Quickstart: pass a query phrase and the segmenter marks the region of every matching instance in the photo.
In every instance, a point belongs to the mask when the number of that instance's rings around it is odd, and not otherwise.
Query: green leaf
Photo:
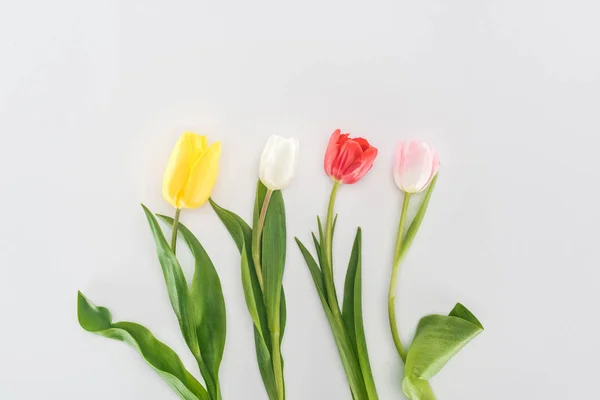
[[[280,344],[283,340],[283,338],[285,331],[287,321],[286,298],[284,290],[282,286],[281,293],[280,318]]]
[[[369,399],[358,359],[347,330],[340,319],[335,317],[329,306],[320,269],[314,257],[299,239],[295,238],[297,244],[305,260],[314,282],[326,316],[331,328],[352,393],[354,399]]]
[[[196,335],[200,352],[199,366],[212,398],[220,398],[218,371],[222,360],[225,345],[226,333],[226,312],[221,283],[217,272],[210,258],[198,240],[185,225],[179,223],[179,232],[183,237],[195,260],[195,270],[189,295],[190,321]],[[174,219],[160,214],[159,217],[172,226]]]
[[[319,237],[319,242],[321,245],[324,241],[324,234],[322,222],[319,216],[317,216],[318,227]]]
[[[264,284],[264,297],[266,309],[270,327],[277,327],[279,331],[279,318],[280,314],[282,282],[285,264],[286,254],[286,226],[285,209],[282,195],[280,189],[273,192],[266,215],[262,237],[262,251],[261,255],[262,269]]]
[[[157,373],[161,376],[178,395],[183,400],[209,400],[208,394],[202,385],[186,370],[177,354],[169,347],[155,338],[147,328],[131,322],[123,322],[113,323],[109,310],[103,307],[97,307],[89,301],[82,293],[78,291],[78,319],[81,326],[85,330],[105,337],[123,342],[134,348]]]
[[[432,180],[427,191],[418,211],[410,225],[403,239],[402,245],[399,256],[398,261],[399,262],[403,259],[411,245],[419,229],[428,207],[429,202],[437,181],[438,175],[436,174]]]
[[[268,344],[270,341],[263,297],[258,280],[252,258],[251,250],[252,230],[246,222],[236,214],[219,206],[210,198],[210,203],[220,219],[234,240],[242,257],[242,283],[246,301],[253,322]]]
[[[402,388],[407,397],[412,400],[436,400],[436,397],[432,390],[431,386],[427,380],[418,379],[410,377],[405,377],[402,384]]]
[[[362,230],[358,228],[352,251],[346,276],[342,317],[349,333],[350,339],[358,358],[369,399],[376,399],[378,398],[370,363],[365,335],[362,308],[362,291],[361,262]]]
[[[194,355],[198,355],[199,349],[194,330],[189,320],[190,312],[188,308],[188,288],[187,283],[179,263],[168,244],[160,227],[155,217],[149,209],[142,205],[147,218],[155,241],[157,254],[163,273],[170,301],[179,323],[181,331],[188,346]]]
[[[255,344],[258,366],[269,398],[275,400],[277,396],[270,347],[271,341],[264,298],[258,282],[251,252],[252,235],[253,231],[243,219],[234,213],[219,206],[211,198],[210,202],[213,208],[238,246],[242,257],[242,280],[247,306],[254,324]],[[285,295],[281,287],[279,318],[280,332],[280,338],[282,340],[286,322],[286,312]],[[255,206],[263,200],[266,189],[259,183],[257,190],[257,200]]]
[[[314,258],[310,252],[296,236],[295,240],[304,258],[312,277],[320,299],[321,299],[322,305],[326,312],[332,313],[331,312],[326,295],[322,274],[319,266]]]
[[[418,325],[414,340],[409,349],[405,370],[405,377],[402,384],[405,394],[412,400],[424,400],[435,399],[431,390],[426,382],[438,373],[454,355],[476,336],[483,331],[482,325],[472,313],[461,304],[457,304],[448,316],[438,315],[430,315],[422,318]]]
[[[264,385],[270,400],[277,400],[277,388],[275,382],[274,374],[270,349],[265,340],[256,327],[254,327],[255,347],[259,369]]]
[[[244,245],[241,255],[242,283],[244,295],[249,312],[255,326],[261,335],[263,334],[259,315],[257,302],[256,300],[252,283],[252,274],[250,266],[250,262]]]
[[[254,233],[258,225],[259,220],[264,201],[268,190],[260,180],[258,180],[257,185],[254,206],[252,230]],[[253,240],[257,239],[254,235]]]

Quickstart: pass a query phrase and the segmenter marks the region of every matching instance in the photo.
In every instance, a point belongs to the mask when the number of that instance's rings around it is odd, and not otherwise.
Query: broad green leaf
[[[195,270],[189,295],[190,321],[196,335],[200,352],[199,366],[207,384],[208,390],[213,399],[221,398],[220,394],[218,373],[224,351],[226,335],[226,315],[225,304],[220,280],[217,272],[210,258],[198,240],[185,225],[179,224],[179,232],[190,249],[195,261]],[[172,226],[174,219],[160,214],[159,217]]]
[[[356,355],[347,331],[341,319],[333,314],[328,303],[320,269],[314,257],[299,239],[295,238],[297,244],[304,258],[312,277],[324,311],[331,328],[351,390],[353,398],[358,399],[369,399],[365,386],[359,362]]]
[[[353,314],[352,318],[348,317],[348,322],[353,322],[353,325],[348,325],[353,331],[353,342],[364,379],[365,386],[368,393],[369,399],[377,399],[378,397],[372,372],[370,363],[365,335],[362,308],[362,263],[361,259],[362,237],[362,233],[360,228],[358,228],[351,255],[348,269],[346,282],[348,286],[344,291],[352,292],[344,295],[344,313],[348,306],[348,312]],[[351,303],[346,304],[346,297],[351,297]],[[347,277],[352,275],[353,270],[354,279]]]
[[[476,336],[483,331],[482,325],[472,313],[461,304],[457,304],[448,316],[438,315],[430,315],[422,318],[418,325],[414,340],[410,347],[408,352],[403,383],[403,389],[406,395],[412,400],[425,400],[434,399],[433,394],[422,381],[428,381],[439,372],[454,355]]]
[[[265,197],[266,197],[267,189],[262,182],[258,179],[257,185],[254,206],[253,219],[252,230],[254,234],[258,225],[260,215],[263,205]],[[252,239],[253,241],[261,239],[253,235]],[[269,207],[270,209],[270,204]]]
[[[418,211],[410,225],[403,239],[402,245],[399,256],[397,261],[399,262],[403,259],[411,245],[419,229],[428,207],[429,202],[437,181],[438,175],[436,174],[432,180],[427,191]]]
[[[286,298],[284,290],[282,286],[281,293],[280,318],[280,342],[283,341],[283,338],[285,331],[287,320],[287,309]]]
[[[155,338],[147,328],[131,322],[121,322],[113,323],[109,310],[103,307],[97,307],[89,301],[82,293],[78,291],[78,320],[83,329],[107,338],[123,342],[134,348],[157,373],[161,376],[178,395],[183,400],[209,400],[208,394],[202,385],[186,370],[177,354],[169,347]]]
[[[262,336],[262,328],[258,311],[258,308],[256,300],[252,283],[252,275],[250,266],[250,262],[244,245],[243,249],[241,252],[242,283],[244,295],[248,309],[252,319],[255,326],[259,331]]]
[[[232,237],[239,251],[241,252],[245,243],[249,246],[251,245],[252,235],[252,229],[241,217],[234,213],[221,207],[210,198],[209,201],[213,209]],[[246,247],[249,259],[251,259],[251,248]]]
[[[282,195],[280,189],[273,192],[266,215],[262,237],[262,248],[261,259],[264,284],[264,298],[270,327],[279,329],[279,322],[281,303],[281,291],[286,255],[286,226],[285,209]]]
[[[437,400],[428,381],[426,380],[413,378],[409,377],[405,377],[402,384],[402,388],[407,397],[412,400]]]
[[[197,355],[199,351],[195,333],[193,334],[194,330],[189,320],[190,312],[188,304],[188,288],[187,283],[179,263],[168,244],[160,227],[155,217],[149,209],[142,205],[147,218],[155,241],[157,254],[163,273],[170,301],[179,323],[183,335],[185,340],[193,354]]]
[[[210,198],[210,203],[232,237],[241,253],[245,250],[246,256],[242,258],[242,282],[245,295],[251,296],[254,300],[246,298],[247,305],[253,321],[255,325],[264,338],[267,343],[270,343],[270,338],[268,330],[266,314],[263,297],[253,263],[251,251],[252,230],[244,220],[236,214],[219,206]],[[258,315],[258,320],[259,324],[257,325],[256,315],[252,315],[255,310]]]
[[[275,382],[270,346],[266,344],[264,337],[255,326],[254,328],[255,346],[259,368],[264,385],[270,400],[277,400],[277,388]]]
[[[268,326],[267,315],[264,299],[257,278],[251,251],[252,235],[252,230],[240,216],[219,206],[211,199],[211,205],[236,243],[242,256],[242,281],[247,305],[254,324],[255,344],[259,368],[269,399],[277,399],[277,393],[275,384],[271,353],[271,337]],[[281,340],[285,329],[286,317],[286,309],[284,292],[281,287],[279,316],[280,336]],[[257,204],[263,199],[267,189],[259,183],[257,191]]]
[[[331,313],[330,309],[325,292],[323,280],[320,268],[316,261],[310,252],[296,236],[295,240],[304,258],[312,277],[315,284],[316,289],[323,306],[326,312]]]

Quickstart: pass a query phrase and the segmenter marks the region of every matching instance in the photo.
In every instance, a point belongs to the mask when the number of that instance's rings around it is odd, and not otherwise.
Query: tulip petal
[[[403,149],[402,155],[403,159],[401,163],[399,173],[400,173],[401,187],[405,192],[414,193],[422,191],[427,185],[430,180],[433,168],[434,154],[426,143],[409,142]]]
[[[397,186],[402,190],[402,176],[401,171],[404,160],[404,151],[406,147],[406,143],[402,142],[402,141],[398,143],[394,160],[394,169],[393,167],[394,180]]]
[[[172,205],[177,208],[181,206],[180,201],[181,193],[189,178],[190,166],[190,160],[194,158],[194,148],[191,144],[189,132],[185,132],[178,140],[172,152],[168,162],[163,181],[163,197]]]
[[[259,171],[259,175],[262,182],[269,190],[279,190],[288,186],[296,171],[299,146],[297,138],[284,138],[273,134],[268,141],[261,157]]]
[[[360,145],[362,150],[365,151],[371,147],[367,139],[360,137],[359,137],[352,139]]]
[[[440,162],[438,153],[434,150],[432,150],[433,154],[432,170],[428,181],[425,186],[425,187],[429,186],[429,185],[437,173],[438,173],[440,165]]]
[[[210,196],[218,175],[218,166],[221,150],[221,142],[215,142],[206,150],[193,166],[189,175],[189,179],[181,198],[182,208],[197,208],[206,202]]]
[[[344,176],[342,179],[342,183],[347,184],[351,184],[355,183],[363,177],[370,171],[378,154],[378,149],[374,147],[370,147],[365,151],[364,151],[360,158],[356,161],[344,172]]]
[[[208,148],[208,143],[207,139],[205,135],[199,135],[190,132],[186,132],[187,139],[190,147],[192,149],[190,163],[190,169],[204,153]]]
[[[341,145],[338,155],[334,161],[332,169],[332,176],[338,180],[342,179],[346,170],[356,161],[362,156],[362,150],[360,144],[352,140],[348,140]]]
[[[324,162],[324,168],[327,175],[331,177],[332,173],[333,163],[337,155],[338,151],[338,141],[340,137],[341,131],[340,129],[336,129],[331,136],[326,150]]]

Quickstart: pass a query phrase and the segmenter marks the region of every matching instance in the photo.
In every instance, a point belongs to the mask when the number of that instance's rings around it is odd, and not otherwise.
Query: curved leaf
[[[369,359],[362,315],[362,290],[361,267],[361,259],[362,233],[360,228],[358,228],[352,250],[345,281],[342,317],[345,326],[353,348],[357,356],[368,395],[369,399],[378,399]]]
[[[149,209],[142,204],[143,209],[146,215],[152,233],[155,241],[157,254],[164,276],[170,301],[179,323],[183,335],[186,342],[192,353],[196,356],[199,352],[197,340],[193,327],[189,320],[190,312],[188,304],[188,300],[189,296],[187,283],[179,262],[169,246],[160,227],[156,218]]]
[[[259,368],[265,388],[270,399],[277,400],[277,395],[272,361],[271,336],[268,325],[266,308],[263,295],[258,282],[251,251],[252,235],[253,230],[243,219],[236,214],[221,207],[210,198],[211,205],[229,232],[241,253],[242,283],[247,306],[254,324],[255,346]],[[282,339],[286,321],[285,296],[281,287],[279,320],[280,332],[280,339]],[[261,190],[260,182],[257,191],[257,203],[263,199],[267,189]]]
[[[155,338],[147,328],[131,322],[123,322],[113,323],[109,310],[103,307],[97,307],[89,301],[82,293],[78,291],[78,320],[83,329],[101,336],[126,343],[138,351],[150,366],[157,372],[183,400],[209,400],[208,394],[202,385],[186,370],[177,354],[169,347]]]
[[[297,244],[305,260],[314,282],[326,316],[331,328],[340,357],[343,366],[350,386],[353,398],[362,400],[369,398],[365,386],[359,362],[346,328],[341,320],[335,317],[329,305],[322,279],[321,271],[314,257],[299,239],[295,238]]]
[[[429,202],[437,181],[438,175],[436,174],[432,180],[427,191],[418,211],[410,225],[404,237],[403,242],[398,259],[398,263],[403,259],[411,245],[419,229],[428,207]]]
[[[411,400],[424,400],[435,399],[431,390],[426,382],[438,373],[454,355],[476,336],[483,331],[483,327],[474,315],[465,307],[458,303],[448,316],[436,315],[430,315],[421,319],[418,325],[414,340],[410,347],[408,352],[404,378],[402,387],[405,393]]]
[[[242,270],[242,283],[246,302],[252,319],[260,334],[264,337],[265,341],[270,342],[266,316],[266,312],[262,294],[254,266],[251,250],[252,230],[246,222],[236,214],[219,206],[210,198],[211,205],[218,216],[232,237],[242,256],[241,268]]]
[[[267,314],[269,321],[269,326],[274,327],[279,324],[279,314],[281,303],[281,291],[286,255],[286,226],[285,209],[282,195],[280,189],[273,192],[266,215],[262,237],[262,249],[261,258],[264,283],[264,297]]]
[[[265,337],[261,335],[255,325],[254,328],[255,347],[259,369],[264,385],[270,400],[278,400],[277,395],[277,387],[276,387],[274,374],[270,347],[265,341]]]
[[[226,335],[226,314],[225,305],[220,278],[210,258],[198,240],[185,225],[179,224],[179,232],[190,249],[195,261],[195,270],[189,294],[189,300],[190,320],[196,336],[200,353],[199,366],[212,398],[216,399],[221,397],[220,394],[218,373],[224,351]],[[160,214],[159,217],[172,226],[174,219]]]

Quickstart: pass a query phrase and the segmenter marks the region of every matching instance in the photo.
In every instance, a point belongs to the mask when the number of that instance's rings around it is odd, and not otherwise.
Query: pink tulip
[[[397,148],[394,166],[394,178],[397,186],[403,191],[407,193],[417,193],[423,191],[429,184],[438,171],[440,162],[437,153],[425,143],[421,143],[412,141],[400,142]]]

